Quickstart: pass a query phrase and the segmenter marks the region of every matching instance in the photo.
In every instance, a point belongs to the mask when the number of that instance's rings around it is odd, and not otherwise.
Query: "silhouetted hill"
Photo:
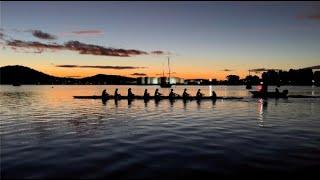
[[[97,74],[97,75],[90,77],[83,78],[80,80],[84,83],[101,84],[131,84],[136,83],[136,78],[133,78],[116,75],[111,75]]]
[[[27,67],[16,65],[14,66],[9,66],[1,67],[0,70],[0,80],[1,84],[12,84],[16,83],[23,84],[47,84],[58,83],[62,83],[62,81],[71,80],[73,79],[69,78],[62,78],[51,76],[46,74]]]
[[[64,78],[52,76],[24,66],[14,65],[16,66],[8,66],[0,67],[0,84],[131,84],[136,83],[136,79],[122,76],[112,75],[106,75],[100,74],[90,77],[80,79],[70,78]]]

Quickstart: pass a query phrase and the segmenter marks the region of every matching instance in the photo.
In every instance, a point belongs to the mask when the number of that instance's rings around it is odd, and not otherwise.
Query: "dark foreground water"
[[[210,90],[215,90],[219,96],[243,96],[244,100],[218,100],[214,102],[207,100],[199,102],[193,101],[185,103],[181,100],[171,103],[166,100],[156,103],[152,100],[147,103],[137,99],[130,104],[125,99],[118,102],[110,101],[104,104],[99,100],[85,100],[73,99],[72,95],[98,95],[105,87],[110,92],[114,90],[115,86],[50,86],[0,86],[1,124],[1,178],[30,178],[63,177],[88,178],[105,177],[130,178],[195,177],[205,175],[256,175],[260,177],[286,175],[317,175],[320,169],[320,99],[272,99],[264,100],[251,98],[244,86],[217,86],[187,87],[193,95],[197,88],[201,88],[203,93],[209,94]],[[320,95],[320,87],[286,87],[291,94]],[[135,94],[142,94],[145,87],[153,91],[157,86],[131,86]],[[123,95],[129,86],[118,86]],[[181,93],[185,86],[177,86],[176,92]],[[167,94],[168,89],[162,89],[162,93]]]

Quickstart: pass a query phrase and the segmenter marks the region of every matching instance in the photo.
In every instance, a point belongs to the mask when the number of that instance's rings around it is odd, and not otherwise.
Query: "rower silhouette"
[[[102,100],[106,100],[109,99],[109,95],[106,91],[106,90],[105,88],[102,92],[102,96],[101,94],[102,98]]]
[[[216,100],[217,96],[214,90],[212,92],[211,99]]]
[[[162,94],[158,92],[160,91],[157,89],[156,88],[154,95],[154,97],[156,101],[160,100]]]
[[[173,89],[171,89],[169,95],[169,99],[172,100],[176,97],[179,95],[175,93],[174,94]]]
[[[190,95],[186,92],[187,90],[185,87],[182,97],[184,98],[182,99],[185,99],[189,98]]]
[[[128,99],[133,99],[135,95],[132,93],[131,88],[129,88],[128,91]]]
[[[115,91],[114,95],[114,99],[117,100],[121,98],[121,94],[118,93],[118,88],[116,88]]]
[[[143,98],[145,99],[143,100],[148,100],[150,97],[150,95],[147,91],[147,89],[145,89]]]
[[[196,94],[196,99],[200,100],[202,98],[204,94],[200,92],[201,90],[199,88]]]

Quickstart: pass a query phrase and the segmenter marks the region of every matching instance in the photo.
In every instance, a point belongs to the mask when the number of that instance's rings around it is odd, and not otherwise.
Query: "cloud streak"
[[[299,19],[300,19],[315,20],[320,21],[320,12],[316,13],[307,15],[303,15],[296,17]]]
[[[39,42],[31,41],[27,41],[13,40],[11,41],[7,41],[7,46],[11,47],[14,50],[18,48],[26,49],[37,50],[34,52],[38,53],[42,53],[45,50],[63,50],[65,47],[61,45],[53,43],[54,44],[46,44]]]
[[[132,49],[112,48],[96,45],[83,43],[78,41],[69,41],[61,45],[62,44],[52,43],[45,43],[34,41],[9,40],[6,40],[6,46],[8,46],[15,50],[18,48],[35,50],[35,53],[41,53],[45,51],[46,50],[54,50],[52,51],[61,50],[68,50],[77,52],[80,54],[94,55],[105,56],[128,57],[139,55],[146,55],[151,54],[144,51]]]
[[[127,66],[105,66],[93,65],[95,66],[89,65],[56,65],[56,67],[67,68],[89,68],[106,69],[111,69],[120,70],[137,69],[144,69],[148,67],[143,67]]]
[[[103,33],[103,31],[99,30],[85,30],[81,31],[72,31],[71,34],[82,35],[102,35]]]
[[[142,73],[134,73],[129,75],[136,76],[146,76],[148,74]]]
[[[150,54],[157,55],[169,55],[172,53],[168,52],[166,52],[158,50],[156,51],[151,51]]]
[[[87,37],[91,37],[100,36],[104,34],[105,33],[101,30],[93,29],[91,30],[81,30],[77,31],[65,32],[61,33],[62,36],[72,36]]]
[[[159,73],[154,75],[158,76],[162,76],[164,74]],[[178,74],[175,72],[171,72],[170,74],[172,75],[173,74]],[[168,75],[170,73],[163,73]]]
[[[251,69],[248,71],[253,72],[257,72],[255,73],[259,72],[263,72],[271,70],[276,70],[274,71],[280,70],[282,69],[271,69],[261,68],[257,68],[255,69]]]

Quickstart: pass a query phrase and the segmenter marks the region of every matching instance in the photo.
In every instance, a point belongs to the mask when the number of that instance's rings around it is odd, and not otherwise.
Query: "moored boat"
[[[11,85],[16,86],[21,86],[21,84],[19,83],[14,83]]]
[[[252,97],[261,98],[288,98],[287,93],[288,95],[288,91],[284,90],[286,91],[280,92],[268,92],[254,91],[250,91],[251,94],[252,92]]]

